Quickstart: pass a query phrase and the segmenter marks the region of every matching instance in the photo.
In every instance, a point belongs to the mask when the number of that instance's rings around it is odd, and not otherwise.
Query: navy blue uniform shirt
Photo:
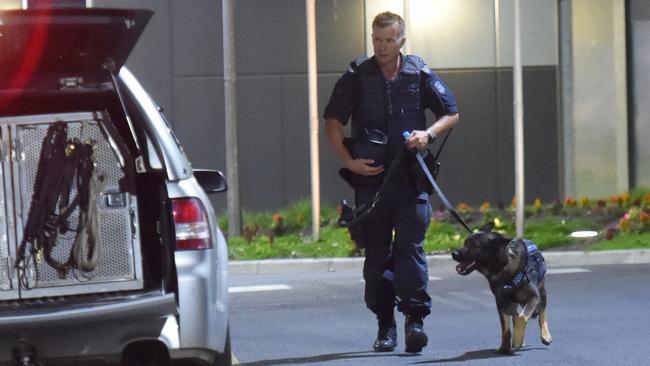
[[[335,86],[328,104],[325,109],[324,116],[325,119],[335,119],[346,126],[351,116],[355,111],[358,99],[360,75],[352,67],[340,77]],[[421,76],[420,79],[421,101],[422,107],[428,108],[435,114],[437,119],[441,118],[445,115],[453,114],[458,112],[456,101],[452,91],[448,87],[436,73],[425,66],[420,72]],[[401,60],[401,67],[404,67],[404,56],[400,54]],[[369,61],[374,63],[374,57]]]

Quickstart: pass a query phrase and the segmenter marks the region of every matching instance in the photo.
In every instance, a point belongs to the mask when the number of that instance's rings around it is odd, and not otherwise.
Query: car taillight
[[[205,207],[199,199],[191,197],[184,198],[172,199],[172,205],[176,236],[176,250],[200,250],[212,248],[212,243],[207,213]]]

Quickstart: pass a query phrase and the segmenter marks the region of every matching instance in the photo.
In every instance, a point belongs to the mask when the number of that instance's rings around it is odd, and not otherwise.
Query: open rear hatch
[[[107,70],[115,75],[125,62],[153,13],[147,10],[89,9],[42,9],[31,10],[0,11],[0,85],[0,89],[22,89],[29,86],[35,80],[45,77],[86,77],[93,81],[110,80]]]
[[[137,197],[135,193],[135,138],[115,84],[115,78],[153,12],[140,10],[84,9],[51,9],[0,12],[0,148],[2,189],[0,193],[0,300],[59,296],[140,289],[143,285]],[[113,105],[89,107],[80,103],[79,110],[58,111],[56,95],[66,94],[73,97],[89,91],[108,93]],[[52,111],[42,107],[34,115],[25,110],[12,116],[1,112],[35,95],[47,106],[51,103]]]

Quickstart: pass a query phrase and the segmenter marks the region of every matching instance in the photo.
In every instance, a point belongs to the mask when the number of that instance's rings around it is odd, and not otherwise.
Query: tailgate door
[[[35,10],[0,11],[0,87],[4,89],[21,89],[37,76],[43,75],[64,76],[98,76],[105,80],[107,71],[116,74],[125,62],[153,13],[147,10],[93,9],[39,9]]]

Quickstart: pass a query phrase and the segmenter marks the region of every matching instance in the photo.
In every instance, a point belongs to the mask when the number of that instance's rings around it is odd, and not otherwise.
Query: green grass
[[[229,258],[236,260],[246,260],[276,258],[307,258],[330,257],[345,257],[354,256],[356,250],[346,230],[329,226],[321,228],[320,240],[314,242],[308,237],[295,234],[285,235],[277,237],[272,240],[269,236],[265,235],[256,236],[250,243],[241,237],[232,238],[228,242]]]
[[[575,218],[568,220],[557,217],[533,218],[526,220],[525,232],[524,236],[536,243],[538,247],[542,250],[564,246],[577,243],[580,239],[570,237],[570,233],[579,230],[598,230],[598,225],[591,221],[579,218]],[[466,231],[459,229],[458,225],[454,225],[444,222],[434,222],[431,223],[425,237],[425,249],[426,253],[446,252],[462,246],[464,240],[467,235]],[[502,219],[501,226],[495,230],[504,235],[510,237],[515,237],[515,225],[509,220]]]
[[[457,232],[458,229],[452,224],[445,222],[432,221],[425,235],[425,243],[424,248],[425,252],[429,254],[433,253],[446,252],[459,248],[463,243],[464,237]]]
[[[567,220],[554,217],[550,217],[538,221],[532,220],[526,224],[524,237],[536,243],[540,250],[544,250],[572,244],[577,242],[581,239],[572,238],[570,234],[575,231],[582,230],[598,230],[598,226],[593,222],[578,218]]]
[[[611,240],[604,240],[589,246],[589,250],[599,251],[604,250],[612,250],[637,249],[650,248],[650,233],[646,232],[645,233],[635,234],[621,234],[615,237]]]
[[[292,231],[298,231],[305,230],[311,226],[311,219],[312,215],[311,208],[311,200],[304,199],[295,202],[283,209],[273,212],[269,211],[255,212],[244,210],[242,214],[242,221],[244,226],[256,227],[263,231],[273,229],[276,225],[273,220],[273,213],[279,214],[283,219],[283,226]],[[321,219],[324,223],[328,223],[336,219],[338,216],[336,209],[323,203],[321,206]],[[222,231],[228,232],[228,220],[227,213],[224,212],[218,216],[217,222]]]

